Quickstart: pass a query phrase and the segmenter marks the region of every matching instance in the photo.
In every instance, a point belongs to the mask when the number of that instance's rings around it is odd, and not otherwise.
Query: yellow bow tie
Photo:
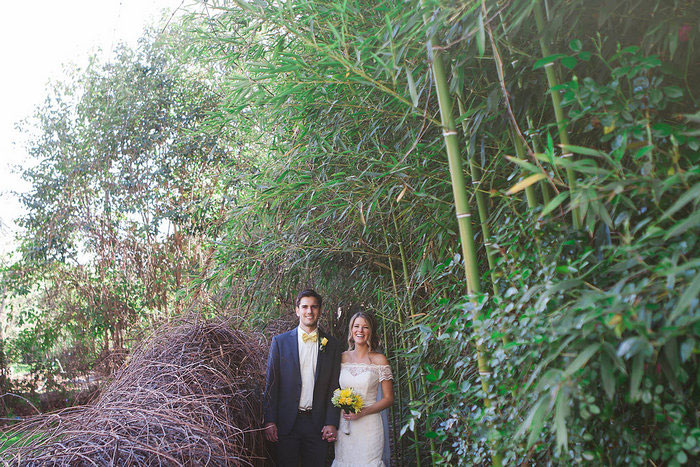
[[[302,341],[305,343],[309,341],[316,342],[317,340],[317,332],[314,332],[309,334],[302,332]]]

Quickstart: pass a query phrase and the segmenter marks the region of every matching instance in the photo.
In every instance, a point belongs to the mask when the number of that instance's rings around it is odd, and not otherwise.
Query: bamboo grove
[[[350,0],[253,2],[206,2],[160,36],[183,63],[177,72],[200,85],[190,123],[172,123],[172,134],[185,138],[174,157],[186,162],[173,172],[198,181],[179,189],[178,202],[167,201],[175,182],[163,188],[161,215],[177,227],[182,281],[168,286],[165,302],[188,303],[205,313],[235,314],[245,325],[262,328],[286,309],[298,287],[312,284],[327,297],[327,326],[341,337],[349,311],[363,306],[379,316],[383,343],[397,378],[397,402],[391,412],[392,455],[399,465],[566,464],[682,465],[700,460],[700,426],[698,422],[700,333],[698,233],[700,229],[699,92],[700,5],[690,1],[628,0],[617,2],[571,0],[381,1]],[[163,305],[148,305],[156,311],[145,320],[162,319]]]

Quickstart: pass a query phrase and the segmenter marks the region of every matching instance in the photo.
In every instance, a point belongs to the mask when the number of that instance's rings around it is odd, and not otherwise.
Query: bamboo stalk
[[[462,167],[455,122],[452,113],[452,102],[442,60],[442,52],[433,46],[429,38],[428,46],[432,54],[432,67],[434,81],[437,93],[442,125],[448,160],[463,255],[465,272],[467,279],[467,289],[469,294],[474,296],[481,293],[481,287],[476,258],[468,199]],[[478,366],[482,388],[485,394],[484,404],[487,408],[493,405],[490,394],[488,379],[490,369],[486,360],[483,346],[477,343],[476,348]],[[494,449],[492,456],[492,465],[501,465],[501,454]],[[477,321],[480,317],[475,310],[473,319]]]
[[[389,259],[389,265],[396,308],[397,320],[398,320],[400,329],[403,329],[403,314],[400,306],[399,305],[399,296],[398,289],[394,267],[390,257]],[[414,438],[414,445],[416,456],[416,466],[420,467],[420,453],[418,441],[418,436],[416,431],[413,432]],[[409,401],[414,400],[414,389],[412,380],[408,378]],[[387,250],[390,249],[387,232],[382,221],[382,225]],[[405,338],[401,338],[401,343],[405,349],[407,347]],[[400,384],[399,387],[399,403],[401,406],[401,395]]]
[[[474,156],[468,158],[469,162],[470,174],[477,203],[477,207],[483,239],[483,243],[485,247],[488,265],[490,272],[492,289],[494,294],[497,294],[494,252],[491,248],[491,236],[490,227],[488,223],[489,215],[488,208],[481,185],[483,181],[481,169]],[[461,116],[465,115],[466,111],[461,94],[461,90],[457,91],[458,97],[457,101],[459,111]],[[468,128],[466,119],[462,118],[461,124],[465,140],[467,137]]]
[[[554,90],[559,84],[555,71],[553,62],[544,66],[558,129],[561,144],[566,145],[570,144],[564,113],[561,104],[561,99],[558,91]],[[539,40],[543,58],[551,55],[549,48],[544,37],[545,19],[542,7],[541,0],[536,0],[534,6],[534,13],[538,32],[540,36]],[[574,171],[569,167],[566,168],[567,179],[572,199],[576,188],[576,181]],[[577,209],[572,208],[572,219],[575,228],[579,229],[581,226],[580,217]]]
[[[390,347],[387,332],[387,321],[385,317],[386,315],[384,311],[385,307],[384,294],[380,289],[380,308],[382,311],[381,317],[382,323],[382,332],[386,355],[389,359],[389,348],[395,348],[392,344]],[[392,429],[390,435],[391,439],[390,448],[390,453],[393,447],[395,450],[397,445],[396,434],[396,409],[394,404],[392,404],[389,409],[388,417],[391,421],[391,425]],[[391,456],[393,458],[393,452]],[[398,367],[397,372],[398,374]]]
[[[406,297],[409,307],[411,320],[416,324],[416,313],[411,299],[410,288],[410,283],[408,271],[408,267],[402,240],[400,237],[398,243],[402,265],[405,289],[406,289]],[[394,212],[392,210],[392,217],[397,237],[400,233]],[[435,451],[434,439],[429,439],[431,454]],[[425,378],[422,372],[420,374],[421,385],[425,388]]]

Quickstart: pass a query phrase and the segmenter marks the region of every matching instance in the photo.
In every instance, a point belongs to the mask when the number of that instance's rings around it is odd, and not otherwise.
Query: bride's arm
[[[383,397],[371,405],[362,409],[358,415],[363,416],[372,414],[380,412],[386,408],[390,407],[394,403],[393,384],[393,380],[386,380],[381,382]]]

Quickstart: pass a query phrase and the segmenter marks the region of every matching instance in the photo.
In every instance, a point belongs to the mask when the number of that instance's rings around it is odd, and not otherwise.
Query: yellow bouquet
[[[351,388],[341,389],[339,388],[334,391],[333,396],[331,401],[333,405],[349,413],[353,413],[357,414],[363,408],[364,404],[363,398]],[[345,422],[342,428],[343,432],[348,435],[350,434],[349,420],[341,420]]]
[[[337,407],[347,412],[357,413],[362,409],[364,402],[361,396],[354,392],[353,388],[339,389],[339,388],[334,391],[331,403],[336,407]]]

